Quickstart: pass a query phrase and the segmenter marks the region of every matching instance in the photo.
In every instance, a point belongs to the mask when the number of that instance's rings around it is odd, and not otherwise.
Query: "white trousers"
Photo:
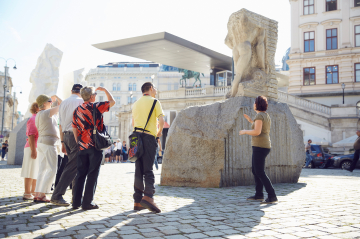
[[[52,184],[54,182],[57,170],[57,147],[53,145],[48,145],[40,143],[37,144],[38,153],[37,158],[39,162],[39,171],[36,185],[35,192],[48,193],[50,193]]]

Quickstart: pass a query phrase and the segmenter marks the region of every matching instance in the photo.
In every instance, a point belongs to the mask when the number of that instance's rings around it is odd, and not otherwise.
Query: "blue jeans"
[[[80,205],[85,206],[90,206],[93,200],[97,184],[98,177],[101,163],[102,159],[102,151],[97,150],[93,148],[83,150],[79,150],[77,160],[77,174],[74,187],[73,194],[73,207],[79,207]],[[84,196],[82,196],[83,191],[85,182],[86,179],[86,184],[84,194]]]
[[[306,162],[305,167],[308,167],[310,163],[311,163],[313,159],[312,155],[311,155],[308,153],[306,153]]]
[[[6,154],[6,149],[3,148],[2,151],[2,159],[4,159]]]

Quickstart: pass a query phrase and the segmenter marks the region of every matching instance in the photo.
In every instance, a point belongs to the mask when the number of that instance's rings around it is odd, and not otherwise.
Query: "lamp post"
[[[14,94],[13,97],[13,107],[12,122],[12,126],[11,130],[13,130],[13,123],[15,112],[15,107],[16,95],[16,91],[15,89],[18,87],[21,89],[22,88],[18,86],[13,87],[15,88],[13,93]],[[20,89],[20,94],[22,94],[22,92]]]
[[[11,58],[7,59],[5,59],[1,57],[0,59],[6,60],[5,61],[5,67],[4,65],[5,70],[4,75],[5,73],[4,86],[3,84],[4,92],[3,104],[2,117],[1,133],[0,137],[2,138],[4,137],[3,134],[4,123],[5,109],[5,99],[6,95],[7,81],[7,73],[8,69],[7,62],[9,60],[13,60],[15,63],[14,67],[13,68],[14,70],[18,69],[16,68],[16,62],[15,60]]]
[[[344,96],[345,84],[343,82],[341,86],[342,87],[343,93],[343,105],[344,103]]]
[[[151,75],[152,82],[152,84],[155,77],[155,75]]]

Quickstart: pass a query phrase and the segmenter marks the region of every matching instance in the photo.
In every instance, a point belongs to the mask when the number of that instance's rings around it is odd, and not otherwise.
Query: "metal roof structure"
[[[185,69],[205,73],[209,73],[211,69],[222,70],[231,70],[232,62],[232,58],[176,36],[166,32],[163,32],[142,36],[95,44],[93,46],[99,49],[150,61]]]

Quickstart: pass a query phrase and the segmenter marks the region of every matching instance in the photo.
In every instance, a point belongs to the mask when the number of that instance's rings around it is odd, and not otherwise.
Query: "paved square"
[[[261,205],[257,202],[248,202],[245,198],[254,194],[254,186],[222,188],[199,188],[169,187],[159,186],[161,168],[156,172],[156,191],[155,201],[162,210],[161,214],[153,214],[146,210],[139,212],[133,211],[133,188],[134,164],[106,164],[101,167],[99,179],[95,196],[95,201],[101,209],[89,211],[74,210],[70,207],[60,207],[50,204],[36,204],[32,202],[22,200],[23,188],[23,180],[20,176],[21,167],[15,166],[0,165],[0,238],[132,238],[167,238],[171,239],[192,238],[354,238],[360,238],[360,170],[356,170],[352,173],[337,169],[304,169],[298,184],[274,184],[280,203],[273,205]],[[71,201],[71,189],[65,195],[66,200]]]

